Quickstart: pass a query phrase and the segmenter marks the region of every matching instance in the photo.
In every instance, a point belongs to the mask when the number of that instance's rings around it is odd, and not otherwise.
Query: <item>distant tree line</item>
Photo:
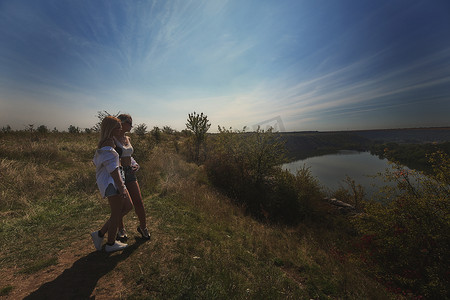
[[[373,144],[370,149],[371,153],[380,157],[389,159],[390,161],[394,161],[407,166],[412,169],[423,171],[430,174],[433,170],[432,166],[428,158],[428,156],[435,152],[440,151],[450,156],[450,142],[445,142],[443,143],[410,144],[387,143],[383,144]]]
[[[9,125],[2,127],[1,132],[5,133],[18,132],[26,132],[42,134],[43,134],[63,132],[65,131],[60,131],[55,127],[51,130],[45,125],[40,125],[35,128],[34,124],[29,124],[22,130],[11,130],[13,129]],[[89,133],[93,132],[93,128],[88,128],[82,129],[79,127],[72,125],[70,125],[67,129],[68,134],[69,133],[83,133],[81,132]]]

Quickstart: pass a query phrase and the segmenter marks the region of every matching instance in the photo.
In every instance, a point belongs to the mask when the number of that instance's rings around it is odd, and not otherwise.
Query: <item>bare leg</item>
[[[141,193],[138,182],[134,181],[135,182],[130,182],[126,184],[126,186],[130,194],[132,202],[133,202],[135,212],[138,217],[141,229],[145,229],[146,227],[146,215],[144,207]]]
[[[123,229],[124,227],[123,218],[132,208],[133,204],[131,200],[131,193],[132,192],[128,191],[128,198],[129,199],[125,200],[124,210],[123,208],[123,214],[119,221],[118,225],[118,229]],[[128,190],[128,187],[127,188]]]
[[[112,245],[115,241],[117,231],[117,227],[121,217],[121,214],[124,204],[123,198],[119,195],[116,196],[108,197],[109,202],[111,209],[111,215],[109,221],[108,234],[108,238],[107,242]]]
[[[124,227],[123,218],[121,218],[118,225],[118,229],[121,230],[119,229],[124,229]]]
[[[128,197],[124,199],[121,195],[115,195],[108,198],[111,210],[111,215],[107,222],[103,226],[100,231],[100,234],[103,235],[108,231],[108,243],[112,244],[115,242],[118,226],[122,219],[132,208],[132,204],[128,193]]]

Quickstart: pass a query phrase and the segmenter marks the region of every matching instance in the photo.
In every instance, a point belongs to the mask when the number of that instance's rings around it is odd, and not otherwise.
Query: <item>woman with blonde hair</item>
[[[150,236],[146,224],[146,215],[139,185],[135,173],[139,168],[139,166],[131,155],[132,155],[134,150],[131,144],[131,141],[129,137],[125,135],[126,132],[130,132],[132,127],[132,117],[128,114],[122,114],[117,117],[121,120],[122,130],[116,132],[119,134],[114,134],[114,139],[116,146],[115,150],[119,153],[121,164],[124,168],[125,178],[125,184],[128,190],[132,200],[136,214],[139,220],[139,225],[137,230],[145,240],[149,240]],[[122,241],[128,238],[124,227],[123,220],[120,221],[117,239]]]
[[[100,230],[90,233],[95,247],[99,252],[102,247],[104,234],[108,233],[108,237],[105,249],[106,252],[110,252],[122,250],[129,245],[116,241],[116,235],[118,226],[122,219],[132,208],[130,197],[124,182],[124,177],[118,154],[115,150],[114,135],[119,133],[122,129],[121,123],[118,118],[111,116],[107,116],[102,120],[101,127],[100,138],[96,152],[93,161],[96,168],[96,177],[98,187],[102,196],[107,198],[111,209],[111,213],[110,217]]]

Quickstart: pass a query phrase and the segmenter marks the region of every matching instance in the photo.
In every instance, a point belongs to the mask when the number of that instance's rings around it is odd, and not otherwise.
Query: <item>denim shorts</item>
[[[107,187],[105,193],[105,197],[109,197],[111,196],[118,195],[119,193],[118,189],[116,189],[114,185],[110,183]]]
[[[125,167],[124,168],[125,179],[124,182],[127,183],[132,182],[136,182],[137,180],[137,176],[136,178],[135,171],[134,173],[131,166],[127,166]]]
[[[108,197],[120,194],[117,188],[111,183],[107,186],[107,187],[105,191],[105,197]],[[122,167],[119,167],[119,173],[123,181],[125,182],[125,175],[124,171]]]

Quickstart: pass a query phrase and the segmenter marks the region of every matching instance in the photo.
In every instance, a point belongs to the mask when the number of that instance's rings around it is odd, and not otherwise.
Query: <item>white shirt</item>
[[[117,190],[117,187],[110,173],[111,173],[120,166],[119,157],[118,153],[110,146],[106,146],[99,149],[97,149],[93,159],[93,162],[96,167],[96,179],[98,187],[102,196],[105,197],[106,188],[109,184],[113,184]]]

